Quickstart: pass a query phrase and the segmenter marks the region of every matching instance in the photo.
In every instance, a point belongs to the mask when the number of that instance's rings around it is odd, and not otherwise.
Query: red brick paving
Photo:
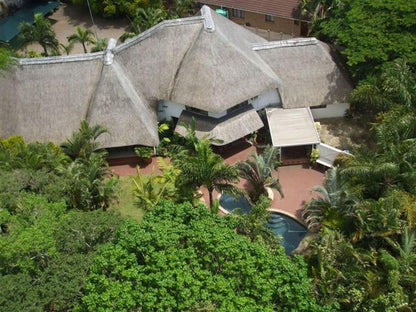
[[[314,186],[321,185],[324,181],[324,173],[320,171],[311,168],[307,165],[295,165],[293,166],[285,166],[279,167],[276,173],[279,178],[284,196],[283,200],[278,193],[274,190],[274,199],[272,203],[272,208],[283,211],[299,219],[300,213],[304,203],[313,197],[311,190]],[[224,149],[216,149],[224,158],[226,163],[233,164],[239,161],[246,160],[250,153],[256,152],[256,148],[241,141],[240,144],[231,146]],[[114,173],[121,176],[128,175],[133,175],[137,174],[136,167],[137,162],[131,161],[127,164],[110,166]],[[157,157],[152,157],[152,163],[141,168],[142,173],[147,174],[153,172],[159,172],[157,165]],[[201,189],[205,201],[208,205],[209,200],[207,190]],[[245,188],[246,180],[241,180],[238,186]],[[219,196],[214,190],[214,200]]]

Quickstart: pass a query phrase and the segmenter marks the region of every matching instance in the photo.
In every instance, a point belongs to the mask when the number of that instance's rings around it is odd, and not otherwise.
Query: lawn
[[[118,202],[114,202],[111,206],[110,209],[118,212],[121,216],[134,219],[134,220],[141,221],[145,212],[141,209],[136,206],[134,198],[132,181],[133,175],[128,175],[119,177],[120,189],[119,198]]]

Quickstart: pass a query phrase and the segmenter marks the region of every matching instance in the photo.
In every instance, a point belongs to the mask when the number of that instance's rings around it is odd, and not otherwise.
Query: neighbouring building
[[[125,43],[115,46],[115,40],[111,40],[106,51],[88,54],[28,59],[18,59],[19,64],[0,78],[1,109],[0,120],[0,138],[19,134],[29,141],[53,141],[59,143],[71,136],[72,132],[78,129],[81,120],[106,126],[111,132],[102,137],[103,147],[120,147],[136,145],[157,146],[159,142],[158,133],[158,121],[172,119],[188,123],[195,118],[197,135],[209,135],[221,140],[217,145],[227,145],[263,127],[264,123],[257,112],[265,109],[273,144],[282,149],[282,155],[288,155],[320,143],[319,136],[314,125],[314,118],[342,116],[348,107],[347,98],[351,90],[350,84],[334,61],[327,46],[315,38],[306,38],[269,42],[204,6],[200,16],[174,20],[166,20]],[[176,132],[184,133],[184,129],[178,123]]]
[[[300,9],[300,0],[211,0],[203,0],[198,2],[209,6],[213,9],[220,9],[227,13],[228,18],[238,24],[291,35],[297,37],[302,36],[306,36],[308,32],[308,21],[301,18]]]

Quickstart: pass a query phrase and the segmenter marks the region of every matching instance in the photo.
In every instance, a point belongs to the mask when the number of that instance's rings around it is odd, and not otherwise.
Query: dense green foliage
[[[342,1],[331,1],[325,6],[333,8],[320,18],[316,20],[312,32],[326,41],[331,41],[342,47],[342,53],[346,58],[352,74],[360,79],[379,70],[381,65],[399,58],[404,58],[412,65],[416,64],[416,18],[416,5],[415,1],[399,0],[378,1],[370,0],[346,0]],[[317,2],[321,3],[324,1],[307,1],[311,3]]]
[[[106,208],[115,193],[115,180],[107,177],[107,166],[103,153],[95,152],[91,146],[96,146],[93,139],[82,139],[81,157],[70,159],[61,148],[51,143],[26,143],[21,137],[15,136],[0,141],[0,224],[1,228],[0,243],[0,306],[7,311],[69,311],[79,300],[83,293],[85,277],[98,246],[111,240],[114,232],[122,222],[121,218],[113,214],[95,210]],[[96,128],[84,123],[84,132]],[[78,208],[89,212],[71,209]]]
[[[94,255],[97,246],[111,239],[114,231],[121,222],[120,218],[114,215],[98,211],[92,212],[66,211],[65,202],[52,203],[37,195],[22,194],[18,200],[18,207],[12,215],[6,210],[1,210],[0,216],[4,231],[0,237],[0,306],[7,311],[44,311],[67,310],[75,305],[83,291],[86,273]]]
[[[197,311],[201,308],[219,311],[317,311],[322,310],[315,302],[311,294],[312,290],[310,282],[306,276],[306,268],[302,260],[296,257],[292,259],[288,258],[281,247],[272,251],[262,244],[250,241],[234,232],[235,221],[229,217],[225,218],[211,214],[204,206],[195,208],[188,204],[176,204],[165,202],[146,213],[142,224],[128,223],[117,232],[115,241],[101,248],[88,276],[86,285],[87,293],[77,311],[122,311],[131,310],[154,311]]]
[[[89,0],[90,6],[93,12],[107,18],[123,17],[127,16],[131,18],[141,9],[150,12],[149,9],[161,10],[166,17],[168,11],[170,16],[174,15],[183,16],[189,13],[193,13],[193,8],[195,4],[193,0],[175,0],[171,1],[161,0],[108,0],[104,1],[100,0]],[[87,5],[87,0],[73,0],[73,4],[80,4]]]
[[[303,216],[311,229],[318,232],[309,247],[308,259],[315,282],[316,293],[323,303],[339,303],[341,311],[396,311],[400,309],[411,311],[416,308],[416,274],[413,269],[416,265],[415,235],[416,231],[416,138],[414,128],[415,105],[413,97],[409,106],[405,102],[400,106],[398,101],[395,107],[379,116],[379,121],[373,126],[376,136],[377,150],[369,152],[356,151],[355,157],[340,158],[338,167],[328,171],[325,186],[314,189],[321,195],[307,203],[303,212]]]
[[[351,95],[354,113],[364,120],[375,121],[372,128],[376,145],[374,150],[368,151],[367,147],[354,151],[354,157],[341,157],[336,162],[338,166],[327,172],[325,185],[314,188],[319,196],[307,203],[303,212],[303,216],[310,229],[317,233],[310,240],[307,256],[311,275],[314,279],[314,289],[320,302],[339,306],[339,311],[414,311],[416,307],[416,274],[414,270],[416,263],[415,237],[416,229],[416,90],[415,86],[416,40],[416,5],[414,1],[393,0],[387,1],[354,0],[336,1],[303,1],[309,4],[305,7],[314,17],[312,32],[321,38],[335,44],[345,57],[351,73],[359,83]]]
[[[351,101],[354,111],[373,116],[380,112],[384,112],[396,107],[404,106],[409,108],[414,105],[416,97],[416,76],[414,72],[406,61],[402,59],[397,59],[392,62],[387,63],[381,66],[380,74],[370,75],[365,79],[360,82],[351,95]]]
[[[43,17],[42,13],[36,13],[34,16],[34,24],[29,23],[25,22],[19,25],[19,39],[24,46],[35,42],[40,44],[43,49],[44,56],[48,56],[50,54],[59,54],[59,43],[57,39],[54,31],[49,20]]]
[[[14,53],[10,50],[6,48],[2,47],[0,47],[0,79],[2,75],[2,71],[9,70],[12,65],[16,63],[11,57],[12,57]]]

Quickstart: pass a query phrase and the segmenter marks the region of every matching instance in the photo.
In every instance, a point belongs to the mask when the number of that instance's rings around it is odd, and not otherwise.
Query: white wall
[[[227,113],[227,111],[222,111],[224,112],[216,113],[208,112],[208,116],[215,118],[220,118],[226,115]]]
[[[335,104],[327,105],[327,107],[323,108],[311,108],[311,112],[315,120],[327,118],[341,117],[345,116],[345,112],[349,109],[349,103],[338,103],[340,104]]]
[[[166,101],[168,100],[163,100],[159,102],[158,107],[158,121],[160,121],[165,120],[170,121],[172,117],[174,117],[179,118],[183,110],[185,109],[185,105],[174,103],[176,102]]]
[[[249,104],[252,104],[253,108],[257,111],[262,109],[268,106],[272,105],[277,106],[275,105],[280,105],[281,103],[280,97],[277,91],[278,90],[269,90],[249,100],[248,101]]]

